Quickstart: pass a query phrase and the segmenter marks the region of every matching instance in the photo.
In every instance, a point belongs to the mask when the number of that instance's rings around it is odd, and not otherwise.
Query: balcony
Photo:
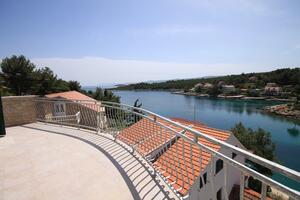
[[[7,136],[0,139],[0,158],[5,164],[0,166],[3,183],[0,189],[0,196],[4,199],[11,199],[22,196],[27,199],[147,199],[275,199],[274,193],[282,194],[284,199],[300,199],[300,193],[252,169],[245,164],[245,159],[255,162],[273,171],[300,182],[300,173],[252,154],[246,150],[240,142],[229,132],[208,127],[204,124],[178,119],[168,119],[146,110],[116,103],[65,99],[59,98],[42,98],[32,97],[26,106],[22,100],[15,115],[25,116],[29,113],[33,123],[7,128]],[[248,187],[248,181],[250,177],[257,180],[261,183],[261,192],[256,192]],[[19,112],[23,109],[31,112]]]
[[[143,159],[133,154],[116,142],[109,136],[100,134],[96,135],[93,131],[75,129],[71,127],[64,127],[39,123],[33,123],[25,125],[7,128],[7,136],[0,139],[0,161],[1,159],[0,172],[1,181],[0,190],[0,199],[121,199],[172,199],[172,193],[166,186],[162,180],[152,177]]]

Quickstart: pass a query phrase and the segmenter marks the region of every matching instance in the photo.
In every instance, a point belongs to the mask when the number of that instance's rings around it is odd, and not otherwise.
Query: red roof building
[[[77,91],[68,91],[66,92],[53,93],[51,94],[45,95],[46,97],[51,98],[62,98],[70,100],[85,101],[96,101],[96,100],[92,98]]]
[[[225,163],[221,160],[214,157],[209,152],[202,150],[196,145],[178,136],[172,131],[162,128],[158,124],[147,119],[142,119],[120,132],[116,138],[132,146],[141,154],[151,159],[154,167],[165,179],[170,185],[175,190],[183,197],[187,195],[192,199],[196,199],[200,196],[204,199],[210,199],[212,194],[224,196],[229,195],[234,185],[240,185],[240,172],[231,166],[226,166],[227,174],[227,181],[225,189],[224,173]],[[189,121],[182,119],[174,118],[173,121],[192,128],[202,133],[244,149],[242,144],[238,141],[234,135],[230,132],[209,127],[202,123]],[[200,144],[204,145],[229,157],[234,159],[239,162],[244,163],[244,158],[222,148],[217,144],[211,142],[200,136],[198,140]],[[182,132],[184,129],[157,118],[157,122],[165,125],[178,132]],[[188,131],[183,134],[190,139],[195,139],[193,134]],[[244,193],[249,195],[249,192]]]

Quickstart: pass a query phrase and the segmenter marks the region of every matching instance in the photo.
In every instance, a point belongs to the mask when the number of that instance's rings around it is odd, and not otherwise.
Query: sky
[[[286,67],[300,67],[300,0],[146,0],[48,0],[0,0],[0,59],[14,55],[24,55],[39,67],[49,66],[60,78],[67,80],[77,80],[83,85],[88,86],[97,85],[101,83],[120,83],[187,78],[233,74],[238,74],[244,72],[261,72]]]

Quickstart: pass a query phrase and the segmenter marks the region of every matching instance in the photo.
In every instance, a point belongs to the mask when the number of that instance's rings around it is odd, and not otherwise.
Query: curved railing
[[[86,101],[40,98],[36,99],[36,111],[38,121],[46,122],[91,129],[100,132],[111,134],[114,138],[140,154],[153,168],[153,173],[160,175],[173,190],[182,198],[190,197],[193,198],[193,191],[201,192],[201,184],[208,183],[209,190],[211,194],[211,199],[217,199],[216,195],[219,183],[213,180],[216,175],[214,172],[214,161],[221,160],[223,169],[222,178],[223,192],[225,199],[229,199],[230,191],[231,184],[229,180],[231,175],[228,171],[232,168],[240,173],[240,181],[239,198],[244,199],[246,179],[250,177],[260,181],[261,185],[261,190],[260,199],[266,199],[269,193],[268,187],[275,188],[293,199],[300,199],[300,192],[293,189],[276,181],[269,177],[256,171],[245,164],[244,160],[246,159],[258,164],[276,173],[281,174],[300,183],[300,173],[276,163],[255,155],[240,147],[235,146],[210,135],[170,119],[164,117],[142,108],[138,108],[127,105],[109,102]],[[238,158],[231,158],[231,153],[238,155]],[[196,124],[197,127],[203,128],[205,126]],[[213,132],[218,130],[210,129]],[[66,120],[62,120],[65,116]],[[205,172],[207,177],[204,177]]]

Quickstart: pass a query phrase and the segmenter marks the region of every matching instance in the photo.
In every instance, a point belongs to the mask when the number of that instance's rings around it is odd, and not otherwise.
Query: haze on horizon
[[[60,78],[67,80],[77,80],[83,85],[97,85],[101,83],[117,83],[138,82],[152,80],[163,80],[225,75],[252,72],[263,72],[286,67],[300,67],[300,0],[225,0],[221,1],[213,0],[166,0],[140,1],[136,0],[118,1],[98,1],[94,0],[82,1],[60,0],[46,1],[26,0],[22,1],[12,0],[0,0],[0,59],[8,56],[23,54],[39,67],[49,66]]]

